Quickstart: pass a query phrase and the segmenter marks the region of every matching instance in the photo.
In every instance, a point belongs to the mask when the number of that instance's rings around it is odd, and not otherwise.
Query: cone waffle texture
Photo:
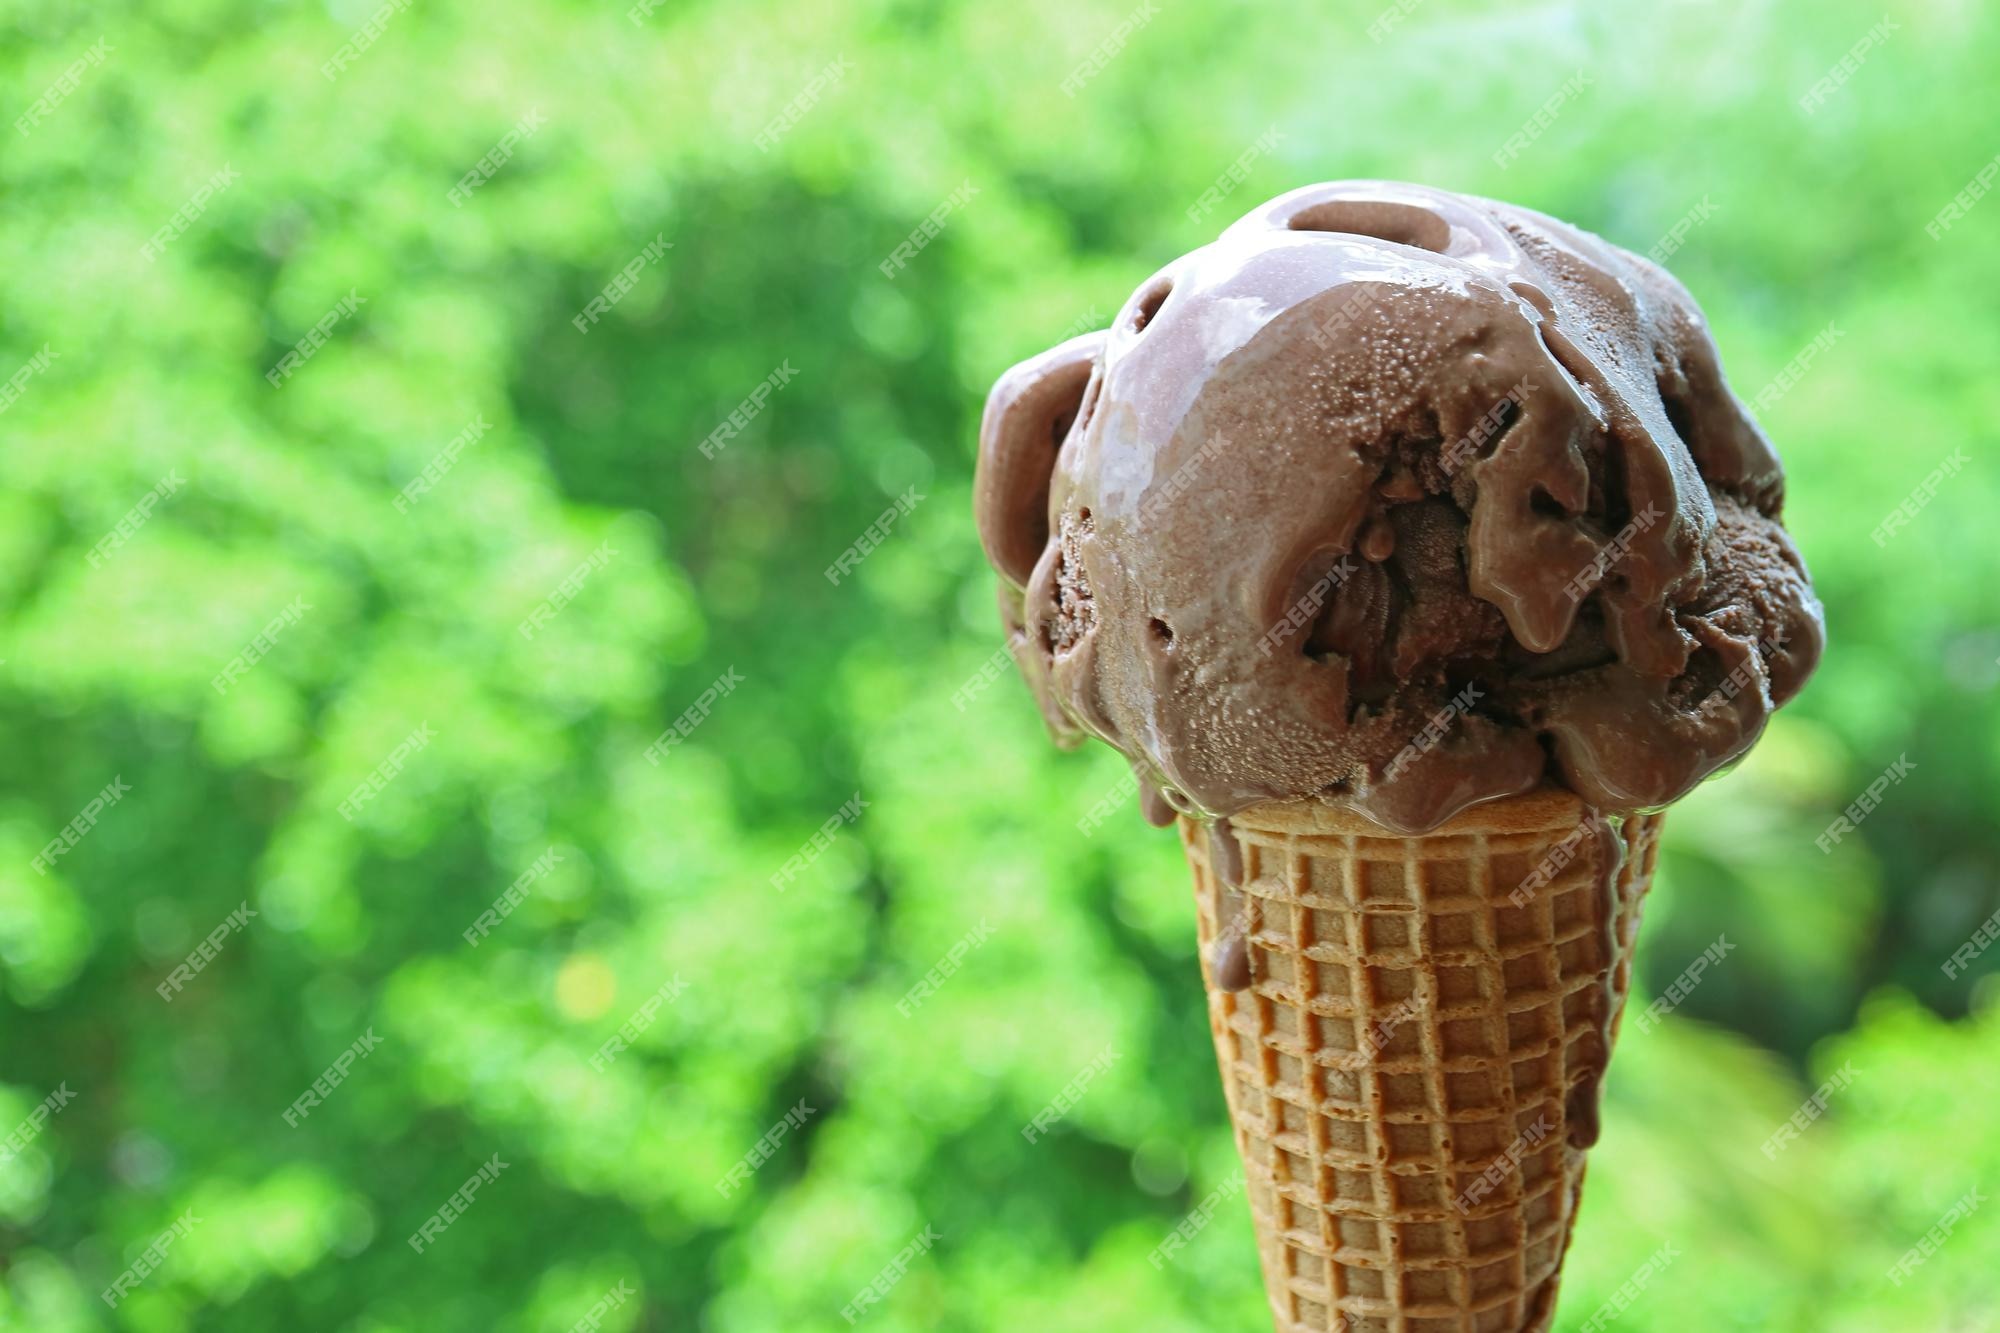
[[[1395,835],[1351,813],[1314,802],[1261,806],[1230,820],[1244,860],[1240,890],[1229,891],[1212,867],[1209,830],[1184,820],[1181,827],[1195,881],[1212,1031],[1242,1159],[1271,1307],[1280,1333],[1538,1333],[1548,1327],[1581,1186],[1585,1152],[1571,1143],[1572,1118],[1590,1111],[1571,1091],[1601,1077],[1628,984],[1631,940],[1656,857],[1660,815],[1636,817],[1605,835],[1573,794],[1545,791],[1480,805],[1421,838]],[[1251,986],[1232,993],[1216,985],[1215,940],[1233,921],[1248,945]],[[1608,887],[1605,836],[1622,842],[1625,857]]]

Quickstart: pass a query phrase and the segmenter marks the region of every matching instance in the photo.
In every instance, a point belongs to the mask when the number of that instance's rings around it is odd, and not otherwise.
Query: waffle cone
[[[1628,987],[1630,946],[1657,854],[1658,814],[1607,825],[1571,794],[1546,790],[1477,806],[1422,837],[1399,836],[1352,813],[1316,801],[1259,806],[1229,820],[1241,859],[1240,890],[1222,883],[1228,837],[1184,819],[1181,831],[1194,877],[1212,1032],[1241,1157],[1271,1306],[1279,1333],[1537,1333],[1548,1328],[1596,1122],[1596,1096]],[[1249,986],[1231,991],[1218,982],[1217,940],[1237,934],[1248,958]]]

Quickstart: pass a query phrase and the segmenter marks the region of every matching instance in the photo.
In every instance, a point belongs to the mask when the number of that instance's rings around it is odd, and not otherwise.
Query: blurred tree
[[[1789,519],[1826,599],[1835,652],[1747,764],[1677,809],[1646,933],[1641,988],[1662,989],[1720,933],[1740,947],[1657,1029],[1625,1035],[1559,1326],[1578,1328],[1665,1242],[1684,1257],[1618,1319],[1626,1329],[1994,1328],[1996,1224],[1976,1211],[1899,1281],[1890,1268],[1996,1170],[1994,953],[1943,967],[2000,904],[2000,608],[1991,595],[2000,476],[1979,456],[1893,535],[1883,519],[1995,413],[1997,210],[1926,231],[1997,146],[1973,100],[2000,52],[1991,6],[1919,5],[1810,112],[1799,101],[1882,17],[1861,5],[1421,4],[1314,14],[1219,5],[854,3],[271,6],[175,1],[10,7],[0,62],[15,110],[0,218],[0,679],[8,724],[0,834],[0,1326],[30,1330],[489,1330],[827,1329],[908,1248],[907,1273],[855,1321],[877,1329],[1255,1329],[1266,1316],[1193,961],[1192,913],[1176,847],[1131,810],[1087,834],[1077,820],[1119,784],[1115,756],[1055,753],[1010,677],[982,686],[998,635],[968,505],[973,432],[984,390],[1007,363],[1108,318],[1145,276],[1266,196],[1309,180],[1384,174],[1510,197],[1646,251],[1707,202],[1671,263],[1705,304],[1739,387],[1754,392],[1831,325],[1828,354],[1763,413],[1793,469]],[[1916,769],[1830,853],[1813,845],[1841,809],[1900,755]],[[1502,169],[1493,153],[1577,69],[1591,81],[1527,151]],[[1042,1141],[1019,1129],[1107,1047],[1121,1055]],[[1856,1074],[1796,1145],[1767,1158],[1768,1136],[1849,1061]],[[905,493],[922,496],[847,579],[822,572]],[[195,1218],[115,1309],[99,1296],[180,1218]],[[1172,1263],[1150,1257],[1166,1232],[1211,1196],[1217,1217]],[[955,192],[965,201],[893,277],[877,267]],[[36,859],[113,782],[129,787],[58,858]],[[980,938],[921,1005],[898,1004],[952,947]],[[823,849],[781,890],[771,878],[833,818]],[[726,1181],[763,1138],[774,1145],[740,1188]]]

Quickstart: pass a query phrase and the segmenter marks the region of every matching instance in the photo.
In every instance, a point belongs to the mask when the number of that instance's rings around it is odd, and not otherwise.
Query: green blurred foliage
[[[1825,595],[1833,653],[1748,762],[1677,809],[1644,936],[1639,995],[1659,994],[1719,934],[1738,946],[1663,1023],[1624,1034],[1558,1326],[1577,1329],[1664,1243],[1681,1255],[1615,1322],[1632,1330],[2000,1329],[2000,1211],[1975,1211],[1900,1285],[1889,1270],[1968,1191],[2000,1183],[2000,949],[1951,976],[1941,965],[1999,905],[2000,485],[1980,424],[2000,416],[2000,205],[1985,204],[1934,240],[1924,227],[2000,148],[1990,97],[2000,18],[1974,0],[1920,0],[1813,115],[1797,102],[1883,15],[1849,0],[1515,5],[1423,0],[1379,43],[1376,8],[1164,4],[1072,98],[1062,82],[1136,10],[1121,0],[953,6],[919,1],[389,6],[375,39],[330,80],[321,66],[371,24],[372,1],[9,4],[0,83],[19,116],[103,37],[109,52],[0,156],[0,376],[52,351],[0,416],[0,675],[10,739],[0,759],[1,1132],[62,1087],[74,1096],[0,1165],[0,1327],[41,1330],[565,1331],[624,1283],[612,1331],[825,1329],[927,1224],[940,1239],[857,1324],[879,1330],[1248,1330],[1268,1325],[1241,1195],[1170,1264],[1152,1247],[1237,1169],[1209,1044],[1179,850],[1130,807],[1088,837],[1077,820],[1118,783],[1115,756],[1056,753],[1012,679],[964,694],[998,644],[990,582],[968,519],[973,435],[984,390],[1006,364],[1111,316],[1144,277],[1262,198],[1313,179],[1384,175],[1508,197],[1644,250],[1708,200],[1672,265],[1706,306],[1738,387],[1754,392],[1832,323],[1834,346],[1764,417],[1793,469],[1788,518]],[[1831,854],[1814,839],[1899,754],[1917,766]],[[907,487],[926,497],[838,587],[821,573]],[[979,191],[893,281],[876,265],[963,181]],[[1107,1045],[1121,1056],[1040,1143],[1019,1130]],[[115,1311],[98,1294],[189,1209],[199,1222]],[[1592,81],[1505,171],[1492,154],[1577,69]],[[494,1153],[507,1167],[421,1255],[405,1242]],[[698,443],[781,364],[796,375],[714,460]],[[351,291],[366,302],[279,388],[263,374]],[[1957,447],[1973,459],[1902,532],[1870,533]],[[571,321],[656,236],[673,245],[586,334]],[[782,894],[770,878],[854,792],[868,804]],[[33,859],[115,777],[132,789],[43,874]],[[655,765],[644,750],[732,667],[744,680]],[[155,990],[242,903],[257,912],[169,1002]],[[475,949],[460,933],[551,849],[561,858]],[[531,110],[547,121],[460,204],[447,192]],[[294,1129],[282,1113],[366,1033],[380,1042]],[[490,427],[406,513],[394,497],[475,418]],[[296,598],[310,608],[225,692],[210,681]],[[799,1101],[812,1111],[738,1191],[716,1184]],[[1797,1144],[1761,1148],[1822,1080],[1856,1071]],[[351,820],[342,802],[421,725],[435,734]],[[910,1014],[897,1003],[948,950],[984,927],[957,974]],[[1274,126],[1282,136],[1209,216],[1188,209]],[[537,634],[517,629],[603,543],[612,552]],[[238,176],[151,259],[145,245],[225,167]],[[120,547],[92,551],[168,475],[184,481]],[[756,139],[836,59],[845,69],[772,145]]]

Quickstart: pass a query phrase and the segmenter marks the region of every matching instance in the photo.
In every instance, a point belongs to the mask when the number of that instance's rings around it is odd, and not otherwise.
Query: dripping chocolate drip
[[[1568,1127],[1567,1140],[1571,1147],[1581,1150],[1587,1150],[1595,1145],[1601,1135],[1601,1075],[1593,1070],[1581,1082],[1571,1089],[1565,1103],[1565,1116]]]
[[[1206,835],[1210,866],[1221,886],[1217,927],[1218,933],[1211,956],[1212,966],[1217,985],[1228,991],[1241,991],[1249,986],[1251,979],[1247,936],[1246,895],[1240,891],[1244,875],[1244,860],[1241,845],[1227,819],[1216,819],[1207,826]]]
[[[1241,846],[1226,818],[1218,818],[1209,825],[1208,836],[1211,866],[1223,883],[1233,887],[1240,887],[1243,880],[1243,858]]]
[[[1603,1077],[1610,1058],[1617,992],[1619,877],[1626,849],[1619,829],[1595,810],[1588,815],[1583,825],[1595,843],[1595,890],[1603,923],[1599,946],[1603,977],[1596,997],[1591,1049],[1584,1054],[1590,1065],[1568,1094],[1565,1103],[1568,1142],[1573,1149],[1587,1149],[1595,1145],[1601,1134],[1601,1096]]]
[[[1216,984],[1224,990],[1234,992],[1247,989],[1251,981],[1245,910],[1245,895],[1235,889],[1223,888],[1218,919],[1218,935],[1211,954],[1212,968]]]

